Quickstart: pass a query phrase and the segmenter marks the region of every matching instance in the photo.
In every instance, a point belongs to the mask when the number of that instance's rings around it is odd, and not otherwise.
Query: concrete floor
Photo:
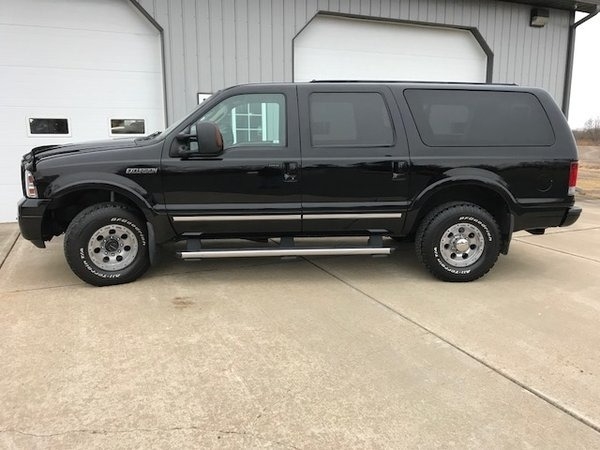
[[[471,284],[447,284],[432,279],[417,262],[411,245],[402,244],[391,258],[323,257],[306,260],[246,259],[183,263],[168,255],[142,279],[129,285],[101,288],[85,285],[69,271],[62,253],[62,240],[53,241],[44,251],[17,237],[15,226],[0,226],[0,262],[8,254],[0,270],[0,448],[154,448],[243,447],[310,448],[491,447],[600,448],[600,203],[582,202],[584,213],[577,225],[538,237],[519,232],[508,255],[484,278]]]

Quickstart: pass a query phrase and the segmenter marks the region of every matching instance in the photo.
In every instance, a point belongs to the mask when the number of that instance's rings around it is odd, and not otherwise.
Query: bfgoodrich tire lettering
[[[145,224],[133,211],[124,205],[116,203],[103,203],[86,208],[75,217],[66,231],[64,245],[65,256],[70,267],[75,274],[84,281],[93,285],[102,286],[126,283],[134,280],[141,276],[147,269],[149,265],[148,248]]]
[[[476,205],[468,203],[441,205],[422,220],[418,230],[415,243],[418,258],[433,275],[444,281],[471,281],[479,278],[487,273],[494,265],[498,257],[500,249],[500,235],[498,226],[493,217],[484,209]]]

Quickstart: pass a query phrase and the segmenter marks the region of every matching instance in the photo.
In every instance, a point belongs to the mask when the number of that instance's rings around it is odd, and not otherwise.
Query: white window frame
[[[246,105],[248,109],[248,113],[238,113],[237,111],[238,107],[232,109],[232,124],[233,136],[234,140],[233,145],[237,144],[237,131],[246,132],[247,142],[252,143],[250,139],[252,131],[262,131],[262,137],[261,141],[255,141],[258,142],[266,142],[265,130],[266,132],[266,103],[261,101],[261,113],[259,114],[250,112],[249,104]],[[261,117],[261,128],[251,128],[251,117]],[[248,126],[239,128],[237,126],[237,116],[246,117]]]

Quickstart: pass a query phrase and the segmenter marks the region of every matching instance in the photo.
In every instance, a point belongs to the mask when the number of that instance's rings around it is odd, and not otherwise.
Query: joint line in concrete
[[[561,411],[584,425],[600,433],[600,425],[596,424],[590,420],[565,406],[538,390],[525,384],[511,375],[496,367],[437,333],[392,307],[351,284],[328,270],[320,266],[316,263],[308,259],[304,258],[307,262],[356,291],[408,322],[428,333],[434,336],[459,352],[472,359],[514,384],[530,393],[551,406]]]

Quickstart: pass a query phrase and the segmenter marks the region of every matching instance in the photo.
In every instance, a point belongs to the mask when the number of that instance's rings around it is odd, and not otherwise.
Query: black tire
[[[116,203],[103,203],[88,207],[82,211],[72,220],[65,233],[64,250],[66,259],[72,271],[85,282],[97,286],[104,286],[128,283],[140,277],[149,268],[148,242],[145,222],[138,217],[133,210],[124,205]]]
[[[494,265],[499,255],[501,245],[499,228],[493,216],[479,206],[469,203],[453,203],[442,205],[435,209],[422,220],[416,233],[415,247],[418,258],[431,273],[440,280],[452,282],[464,282],[476,280],[486,274]]]

